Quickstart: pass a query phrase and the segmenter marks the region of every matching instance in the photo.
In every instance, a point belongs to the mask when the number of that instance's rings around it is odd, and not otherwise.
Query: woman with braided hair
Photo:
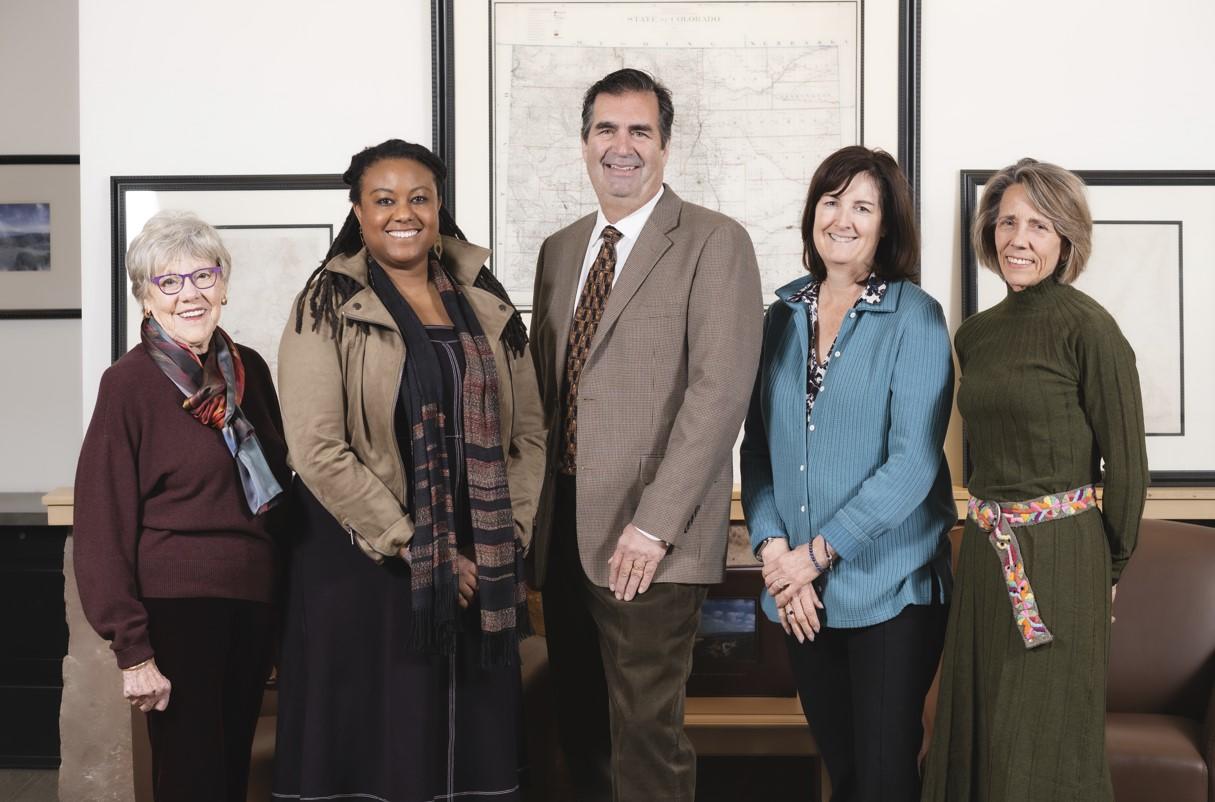
[[[522,321],[501,286],[483,266],[489,252],[467,242],[441,203],[439,191],[447,169],[422,145],[390,140],[356,154],[344,175],[353,209],[324,261],[298,297],[280,345],[279,372],[284,422],[301,518],[291,547],[288,598],[281,671],[274,795],[276,799],[376,799],[404,802],[458,798],[518,799],[520,682],[517,641],[527,632],[522,567],[541,477],[545,437],[539,396]]]

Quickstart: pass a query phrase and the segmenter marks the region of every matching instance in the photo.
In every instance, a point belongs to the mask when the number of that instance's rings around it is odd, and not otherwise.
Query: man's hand
[[[631,523],[626,526],[618,540],[617,546],[609,561],[609,588],[615,595],[618,600],[631,601],[636,594],[646,592],[652,581],[659,563],[666,553],[664,545],[645,536]]]
[[[123,694],[130,704],[145,713],[155,710],[164,711],[169,703],[171,683],[158,669],[154,659],[150,659],[142,664],[122,671],[123,685]]]

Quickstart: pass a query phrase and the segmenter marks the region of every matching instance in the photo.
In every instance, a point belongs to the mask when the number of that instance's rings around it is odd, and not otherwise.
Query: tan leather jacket
[[[281,339],[278,365],[279,387],[290,464],[316,497],[373,560],[394,557],[412,538],[414,526],[404,509],[406,475],[395,437],[393,418],[406,357],[405,343],[388,311],[368,283],[365,250],[350,257],[334,257],[326,268],[354,279],[364,287],[339,308],[339,318],[369,324],[365,327],[341,325],[335,338],[325,328],[313,332],[307,310],[300,333],[296,333],[294,310]],[[546,434],[532,358],[528,352],[515,359],[500,339],[514,308],[487,291],[471,286],[490,251],[480,247],[443,236],[443,261],[466,297],[493,348],[499,379],[502,441],[517,537],[529,547],[536,504],[543,475]]]

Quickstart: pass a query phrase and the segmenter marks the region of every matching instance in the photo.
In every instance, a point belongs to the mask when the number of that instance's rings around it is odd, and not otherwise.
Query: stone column
[[[95,633],[84,618],[74,574],[72,548],[73,539],[70,535],[66,541],[64,560],[66,614],[69,627],[69,648],[63,664],[63,691],[60,716],[61,760],[58,791],[60,802],[135,802],[132,765],[131,708],[122,695],[122,678],[109,645]]]

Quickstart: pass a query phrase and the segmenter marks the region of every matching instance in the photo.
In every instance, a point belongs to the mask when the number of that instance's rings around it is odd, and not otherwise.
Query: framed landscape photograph
[[[792,697],[796,695],[796,687],[783,639],[785,635],[780,626],[768,620],[760,608],[760,595],[763,590],[762,569],[758,566],[728,567],[724,582],[711,588],[702,608],[700,626],[693,646],[693,670],[687,686],[688,696],[765,696]]]
[[[1215,485],[1215,418],[1210,414],[1215,388],[1215,316],[1205,313],[1203,302],[1215,289],[1215,171],[1075,171],[1087,184],[1094,225],[1092,253],[1086,270],[1073,285],[1098,301],[1114,318],[1135,351],[1143,397],[1150,469],[1154,485]],[[1000,276],[977,265],[969,228],[991,170],[966,170],[961,173],[962,210],[963,312],[966,317],[993,306],[1004,298],[1007,290]]]
[[[0,156],[0,319],[59,318],[80,318],[80,215],[79,156]]]
[[[530,308],[536,256],[544,238],[598,207],[581,155],[581,99],[586,89],[605,74],[626,66],[649,71],[672,90],[675,115],[665,179],[681,198],[720,211],[742,222],[754,240],[766,297],[802,271],[799,220],[811,177],[822,158],[842,146],[860,143],[895,154],[915,185],[918,156],[918,0],[837,0],[640,2],[480,0],[434,0],[435,144],[452,172],[445,201],[470,239],[493,248],[492,268],[520,308]]]
[[[124,256],[131,241],[155,213],[166,208],[192,211],[217,228],[233,259],[228,291],[229,303],[223,309],[220,325],[239,343],[252,347],[265,358],[275,377],[278,343],[295,298],[313,270],[317,269],[349,211],[348,189],[337,175],[284,175],[276,176],[177,176],[112,178],[112,279],[113,311],[112,356],[115,360],[138,341],[142,307],[131,297]]]

